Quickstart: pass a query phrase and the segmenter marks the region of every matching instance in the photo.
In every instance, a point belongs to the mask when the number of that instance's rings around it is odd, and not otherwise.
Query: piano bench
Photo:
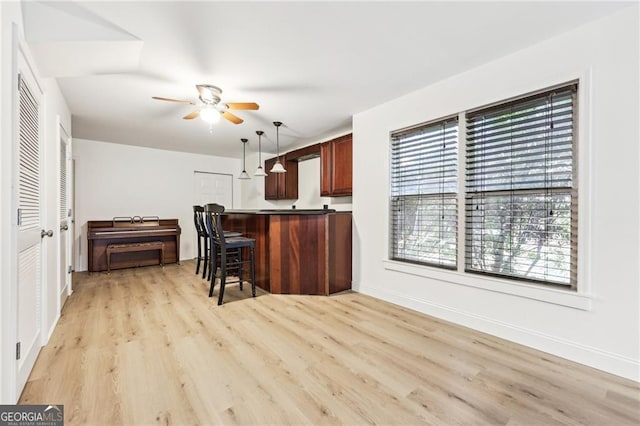
[[[160,256],[160,265],[164,266],[165,255],[164,257],[165,242],[155,241],[153,242],[130,243],[108,244],[106,249],[107,265],[107,272],[110,273],[111,259],[111,255],[114,253],[118,253],[139,252],[144,251],[159,250]]]

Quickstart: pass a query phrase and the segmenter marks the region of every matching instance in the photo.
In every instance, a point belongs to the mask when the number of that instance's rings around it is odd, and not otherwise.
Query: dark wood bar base
[[[327,295],[350,289],[352,277],[351,247],[352,227],[351,213],[303,214],[263,214],[230,212],[223,215],[223,229],[241,232],[247,236],[256,239],[256,282],[258,286],[275,294]]]

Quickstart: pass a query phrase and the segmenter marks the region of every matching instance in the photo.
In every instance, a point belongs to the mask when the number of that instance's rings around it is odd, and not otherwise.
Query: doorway
[[[222,205],[227,209],[233,209],[233,176],[229,174],[216,173],[212,172],[194,171],[194,205],[202,205],[210,203],[216,203]]]

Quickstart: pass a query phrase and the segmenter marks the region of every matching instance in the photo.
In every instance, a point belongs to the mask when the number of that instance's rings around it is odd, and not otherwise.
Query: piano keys
[[[120,244],[152,242],[164,242],[164,263],[179,263],[180,257],[180,239],[181,229],[178,223],[178,219],[160,219],[156,217],[144,217],[122,218],[118,217],[107,221],[87,221],[88,254],[88,272],[107,271],[107,245],[112,244]],[[112,253],[111,269],[117,269],[141,266],[158,265],[160,260],[158,251],[151,250],[126,253]]]

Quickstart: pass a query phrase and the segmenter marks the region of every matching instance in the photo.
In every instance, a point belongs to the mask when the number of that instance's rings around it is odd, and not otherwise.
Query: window
[[[577,217],[577,200],[574,141],[576,118],[577,84],[564,87],[469,113],[466,117],[467,132],[466,151],[466,216],[465,271],[489,274],[554,284],[572,288],[576,287]]]
[[[391,137],[391,192],[390,208],[391,234],[390,255],[391,259],[455,269],[457,264],[457,185],[458,119],[456,117],[434,123],[425,124],[418,127],[393,133]]]

